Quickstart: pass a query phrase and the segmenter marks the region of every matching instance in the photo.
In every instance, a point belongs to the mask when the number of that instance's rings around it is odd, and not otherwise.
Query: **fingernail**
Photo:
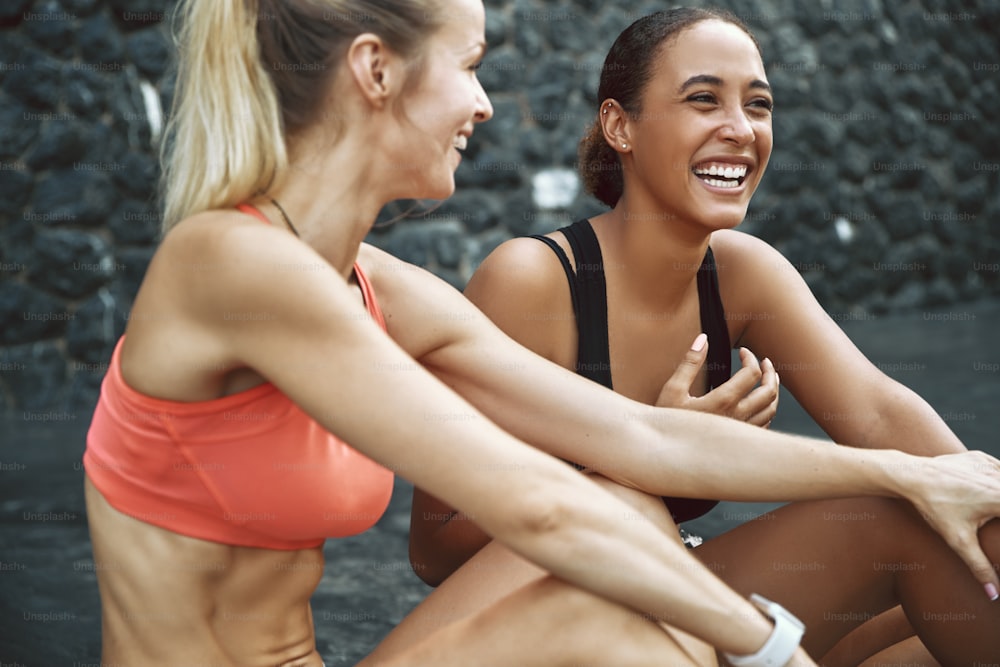
[[[707,341],[707,336],[705,333],[701,333],[694,341],[691,347],[691,350],[696,352],[701,351],[704,347]]]
[[[996,601],[1000,596],[998,593],[997,587],[992,583],[987,583],[984,587],[987,595],[991,601]]]

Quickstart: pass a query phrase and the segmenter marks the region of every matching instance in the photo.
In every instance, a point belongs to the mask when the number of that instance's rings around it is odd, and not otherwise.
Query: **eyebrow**
[[[706,84],[714,86],[722,86],[723,80],[717,76],[706,74],[700,74],[691,77],[684,82],[678,90],[678,94],[681,94],[691,87],[698,84]],[[749,87],[753,89],[758,89],[770,92],[772,87],[766,82],[758,79],[754,79],[749,83]]]

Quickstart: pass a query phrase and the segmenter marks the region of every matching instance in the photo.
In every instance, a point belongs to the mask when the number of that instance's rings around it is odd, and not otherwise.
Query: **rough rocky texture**
[[[1000,144],[1000,55],[996,47],[1000,7],[988,1],[958,12],[934,1],[825,3],[814,9],[785,0],[724,1],[758,33],[776,98],[774,155],[743,228],[773,243],[803,272],[826,308],[833,313],[898,311],[1000,294],[1000,204],[996,145]],[[8,374],[0,378],[0,412],[48,401],[52,408],[87,411],[96,398],[94,381],[80,375],[85,365],[103,361],[122,328],[157,237],[155,112],[143,100],[157,98],[166,109],[174,89],[169,69],[172,46],[165,27],[174,3],[167,0],[10,0],[0,10],[0,344],[13,346],[4,354],[22,354],[20,346],[43,343],[62,363],[28,361],[24,377]],[[540,172],[575,168],[577,141],[592,117],[602,60],[613,38],[633,20],[661,6],[660,2],[604,3],[586,1],[489,0],[487,34],[490,50],[479,73],[496,109],[494,120],[478,128],[457,175],[459,194],[421,219],[417,216],[372,232],[371,241],[428,267],[459,288],[492,247],[510,236],[548,230],[603,208],[581,191],[566,205],[543,209],[549,193],[536,189]]]

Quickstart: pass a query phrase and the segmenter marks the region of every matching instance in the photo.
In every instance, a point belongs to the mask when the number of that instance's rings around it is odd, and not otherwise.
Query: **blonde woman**
[[[484,10],[479,0],[353,2],[326,0],[194,0],[183,2],[178,86],[165,167],[165,234],[134,303],[127,331],[116,348],[91,425],[85,456],[87,509],[102,604],[102,663],[140,665],[319,666],[309,599],[321,580],[324,538],[355,534],[374,524],[384,510],[397,472],[476,519],[485,531],[549,574],[418,639],[382,646],[363,665],[714,665],[717,650],[744,664],[814,664],[798,645],[802,627],[781,607],[761,602],[763,612],[704,568],[677,541],[640,516],[611,482],[594,482],[543,451],[577,458],[619,483],[684,495],[695,488],[752,499],[773,497],[779,477],[763,456],[782,458],[782,492],[794,498],[866,495],[906,498],[927,514],[958,555],[940,542],[933,555],[964,590],[974,584],[960,557],[990,586],[997,580],[972,538],[979,524],[1000,512],[998,461],[973,454],[931,461],[894,452],[856,453],[805,439],[777,435],[728,420],[643,406],[583,380],[513,343],[455,291],[432,276],[362,243],[383,204],[398,198],[443,198],[452,194],[454,171],[475,126],[493,113],[474,71],[484,52]],[[614,441],[634,454],[622,467],[579,443]]]

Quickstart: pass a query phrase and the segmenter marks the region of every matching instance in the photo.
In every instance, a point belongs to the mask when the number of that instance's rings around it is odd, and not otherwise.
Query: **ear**
[[[363,33],[354,39],[348,49],[346,61],[352,77],[362,96],[374,107],[382,108],[398,83],[398,56],[388,48],[380,37],[371,33]]]
[[[599,111],[599,117],[605,140],[617,153],[629,153],[632,149],[630,120],[627,113],[616,100],[609,98],[602,102]]]

